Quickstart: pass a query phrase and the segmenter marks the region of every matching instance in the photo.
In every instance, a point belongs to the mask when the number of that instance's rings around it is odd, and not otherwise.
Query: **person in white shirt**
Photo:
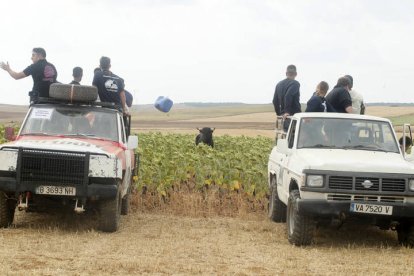
[[[361,94],[353,89],[353,80],[352,76],[348,75],[346,75],[344,76],[350,80],[350,88],[349,93],[351,97],[352,101],[352,106],[353,112],[351,113],[358,114],[365,114],[365,107],[362,94]]]

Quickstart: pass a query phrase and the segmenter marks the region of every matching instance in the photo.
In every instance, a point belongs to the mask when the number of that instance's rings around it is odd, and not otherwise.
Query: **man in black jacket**
[[[101,102],[112,102],[116,104],[125,115],[129,114],[128,108],[126,104],[125,92],[124,87],[124,80],[110,71],[111,65],[111,61],[109,57],[102,56],[100,60],[100,70],[95,69],[94,73],[95,72],[92,85],[96,86],[98,90],[98,94]]]
[[[326,101],[325,96],[329,88],[328,82],[322,81],[317,85],[316,91],[307,103],[307,106],[305,112],[336,112],[332,106]]]
[[[294,65],[288,65],[286,72],[286,79],[279,82],[276,86],[273,101],[274,108],[277,116],[282,116],[285,118],[296,113],[301,112],[300,97],[300,93],[299,89],[301,84],[297,81],[295,79],[297,75],[296,66]],[[284,128],[287,130],[290,120],[285,120]]]
[[[8,72],[10,76],[17,80],[24,78],[31,75],[33,79],[33,86],[32,90],[29,94],[31,103],[36,102],[39,97],[49,97],[49,88],[52,83],[56,82],[57,76],[57,71],[54,65],[50,63],[46,60],[46,51],[42,48],[33,48],[31,58],[33,63],[21,72],[13,71],[10,67],[8,61],[7,63],[1,62],[0,67],[4,70]]]
[[[352,104],[352,100],[349,92],[350,88],[350,80],[346,77],[343,77],[339,78],[336,86],[330,92],[326,97],[326,101],[333,106],[333,107],[337,112],[342,113],[352,113],[353,111]]]

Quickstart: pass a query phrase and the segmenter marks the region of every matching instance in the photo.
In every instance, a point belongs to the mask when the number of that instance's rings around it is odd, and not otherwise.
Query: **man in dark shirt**
[[[82,80],[83,74],[83,69],[80,67],[74,67],[73,70],[73,80],[70,84],[80,85],[80,81]]]
[[[301,112],[300,97],[300,93],[299,89],[301,84],[297,81],[295,79],[297,75],[296,66],[294,65],[288,65],[286,72],[286,76],[287,78],[279,82],[276,86],[273,101],[274,108],[277,116],[282,116],[286,119],[286,117],[297,113]],[[283,129],[287,130],[287,129],[291,120],[285,120]]]
[[[109,57],[102,56],[100,60],[100,70],[96,70],[94,76],[93,82],[92,84],[98,88],[98,94],[101,102],[112,102],[119,106],[122,110],[124,114],[128,114],[128,109],[126,105],[126,101],[124,87],[124,83],[123,79],[118,76],[114,74],[109,70],[111,67],[111,62]]]
[[[16,72],[11,69],[8,62],[7,63],[1,62],[0,65],[1,68],[9,73],[11,77],[17,80],[24,78],[31,75],[33,79],[33,86],[32,90],[29,94],[31,103],[36,102],[39,97],[49,97],[49,88],[52,83],[56,82],[57,76],[57,71],[54,65],[50,63],[46,60],[46,51],[42,48],[33,48],[31,58],[33,63],[21,72]]]
[[[279,82],[276,87],[273,100],[273,103],[275,111],[278,116],[285,116],[292,115],[296,113],[301,112],[301,108],[299,100],[300,98],[300,93],[299,89],[301,84],[297,81],[295,79],[297,75],[296,66],[292,65],[287,66],[286,76],[287,78]]]
[[[343,113],[351,113],[353,112],[352,105],[352,101],[351,97],[349,93],[350,87],[350,81],[349,79],[345,77],[340,77],[342,78],[339,78],[336,86],[330,92],[326,97],[327,102],[332,105],[336,112]]]
[[[332,106],[326,101],[325,96],[329,88],[328,82],[322,81],[317,85],[316,91],[312,97],[311,97],[307,103],[307,106],[305,112],[336,112]]]

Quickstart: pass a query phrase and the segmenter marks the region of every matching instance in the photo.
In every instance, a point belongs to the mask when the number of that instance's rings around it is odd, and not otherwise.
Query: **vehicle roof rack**
[[[72,103],[66,100],[54,99],[56,98],[39,97],[37,101],[31,104],[30,106],[38,104],[58,104],[63,105],[82,106],[86,106],[103,107],[118,110],[120,110],[119,105],[116,104],[112,102],[74,102]]]

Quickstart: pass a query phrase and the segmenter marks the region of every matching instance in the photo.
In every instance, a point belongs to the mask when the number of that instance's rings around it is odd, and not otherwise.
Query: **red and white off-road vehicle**
[[[96,205],[99,212],[99,229],[106,232],[114,232],[119,228],[120,215],[128,213],[132,181],[137,169],[135,150],[138,145],[138,136],[130,136],[130,118],[126,117],[111,104],[96,102],[96,87],[55,84],[51,86],[50,92],[51,98],[43,99],[31,106],[16,137],[10,142],[0,145],[0,227],[8,227],[13,221],[15,210],[37,211],[52,210],[58,208],[70,207],[79,214]]]

